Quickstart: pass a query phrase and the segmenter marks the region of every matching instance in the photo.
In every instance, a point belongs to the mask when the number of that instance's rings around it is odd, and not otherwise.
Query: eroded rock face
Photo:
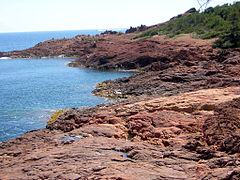
[[[123,70],[130,69],[158,70],[165,69],[169,66],[173,66],[184,61],[195,63],[202,60],[206,60],[214,57],[217,53],[217,50],[211,48],[212,41],[206,40],[193,39],[189,36],[182,37],[177,39],[165,39],[162,37],[155,37],[148,39],[133,39],[136,34],[113,35],[109,34],[102,34],[104,35],[92,36],[86,36],[82,35],[69,39],[61,39],[51,40],[38,44],[34,47],[21,51],[16,51],[0,54],[0,56],[9,56],[13,58],[30,58],[35,57],[39,58],[44,57],[78,57],[78,59],[70,64],[70,66],[86,67],[90,68],[106,70]]]
[[[212,55],[212,57],[204,55],[206,57],[201,57],[196,53],[194,56],[186,55],[190,52],[186,51],[179,61],[172,61],[167,57],[155,62],[149,57],[143,58],[149,60],[146,62],[153,62],[143,68],[145,72],[136,73],[130,77],[117,79],[118,80],[111,80],[103,82],[104,86],[97,87],[93,92],[95,94],[100,96],[125,98],[145,95],[152,96],[160,95],[167,96],[177,95],[177,93],[194,91],[197,89],[220,88],[234,86],[239,86],[240,82],[239,76],[240,68],[239,64],[240,58],[239,49],[232,50],[227,50],[218,55]],[[166,53],[174,54],[174,53],[166,51]]]
[[[56,121],[48,125],[48,129],[29,132],[18,138],[0,144],[0,179],[7,179],[128,179],[239,179],[240,175],[239,146],[239,113],[240,87],[230,87],[223,89],[213,89],[201,90],[170,97],[158,97],[142,100],[127,101],[121,103],[101,105],[97,107],[81,109],[72,109],[59,115]]]
[[[205,137],[208,144],[217,146],[221,151],[225,151],[229,153],[240,153],[240,103],[240,99],[238,98],[230,102],[223,104],[217,108],[214,114],[214,115],[207,119],[205,123],[203,128],[204,132],[204,137]]]
[[[79,36],[69,39],[50,40],[39,44],[32,48],[26,50],[3,53],[0,56],[23,57],[29,58],[34,57],[77,57],[78,59],[70,63],[69,66],[76,67],[84,67],[103,70],[134,70],[139,72],[130,77],[104,82],[93,91],[95,95],[114,98],[126,98],[145,95],[149,96],[156,95],[169,96],[176,95],[181,92],[188,92],[201,89],[227,87],[240,85],[240,64],[239,66],[240,49],[238,48],[221,51],[222,50],[212,48],[213,40],[206,40],[194,39],[189,35],[175,39],[165,39],[161,36],[157,36],[145,39],[134,39],[135,34],[129,34],[117,35],[105,34],[107,35],[89,36]]]
[[[240,179],[240,146],[239,142],[240,136],[239,106],[240,100],[239,58],[240,54],[239,49],[232,49],[219,52],[211,47],[212,41],[193,39],[188,36],[176,39],[166,39],[157,36],[152,38],[133,40],[134,34],[120,35],[106,35],[96,36],[77,36],[71,39],[53,40],[48,41],[26,50],[7,53],[0,53],[0,56],[25,57],[75,56],[80,58],[69,65],[99,69],[117,70],[122,69],[133,70],[137,69],[141,72],[135,74],[131,77],[100,83],[94,94],[102,96],[128,98],[127,100],[83,109],[75,108],[61,112],[56,120],[47,125],[47,129],[29,132],[18,138],[0,144],[0,179],[139,179]]]
[[[167,145],[173,144],[178,142],[183,143],[184,141],[180,138],[182,134],[201,133],[205,132],[205,137],[210,138],[210,132],[219,137],[217,131],[212,130],[216,128],[213,124],[211,126],[207,123],[213,123],[217,121],[219,124],[219,120],[213,120],[222,116],[228,120],[232,119],[237,120],[231,123],[227,122],[223,125],[225,128],[228,123],[230,131],[236,135],[238,134],[238,120],[235,119],[238,117],[237,105],[236,104],[239,100],[240,96],[240,87],[231,87],[223,89],[210,89],[191,92],[169,97],[157,97],[147,100],[142,101],[141,99],[133,103],[126,102],[126,104],[118,104],[107,107],[103,106],[98,108],[81,109],[72,109],[59,116],[59,118],[54,122],[46,127],[50,129],[59,129],[66,132],[88,125],[95,124],[110,124],[117,127],[126,134],[123,138],[127,137],[133,140],[145,140],[154,144],[162,144],[162,140],[169,141]],[[235,115],[228,112],[228,113],[232,118],[222,114],[221,106],[223,106],[224,112],[227,111],[228,107],[232,110],[236,111]],[[227,131],[219,129],[220,132],[227,132]],[[209,145],[214,144],[209,142]],[[71,127],[69,130],[69,123]],[[235,104],[230,106],[231,103]],[[237,129],[234,132],[233,129]]]

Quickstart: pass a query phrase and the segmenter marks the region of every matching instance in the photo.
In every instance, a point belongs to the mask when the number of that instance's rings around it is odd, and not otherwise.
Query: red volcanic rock
[[[158,62],[165,64],[173,63],[173,65],[177,64],[182,61],[191,59],[191,61],[200,61],[215,55],[216,51],[212,49],[210,45],[212,41],[200,40],[196,40],[192,39],[188,36],[174,40],[170,39],[165,39],[162,37],[154,37],[149,39],[131,40],[135,35],[129,34],[130,35],[114,36],[110,35],[108,36],[104,36],[102,40],[97,42],[97,49],[95,49],[90,53],[86,55],[81,57],[69,65],[74,66],[83,66],[98,69],[143,69],[150,68],[150,64]]]
[[[121,101],[109,104],[104,104],[89,108],[76,108],[64,111],[58,115],[55,121],[50,121],[46,129],[29,132],[18,138],[0,144],[0,179],[155,179],[240,179],[239,155],[240,151],[239,136],[240,131],[239,118],[240,95],[239,62],[240,50],[234,49],[219,51],[211,47],[212,40],[192,39],[189,35],[175,39],[165,39],[160,36],[144,39],[134,39],[135,34],[113,35],[108,34],[95,36],[77,36],[71,39],[50,40],[39,44],[32,48],[26,50],[0,54],[1,56],[22,57],[26,58],[37,57],[79,57],[69,65],[71,66],[84,67],[107,70],[135,70],[139,72],[129,77],[100,83],[94,93],[101,96],[128,98]]]
[[[149,140],[153,143],[161,144],[162,142],[164,146],[167,146],[182,142],[184,142],[176,137],[181,134],[194,133],[199,132],[199,129],[201,126],[200,119],[198,119],[194,116],[174,111],[165,110],[163,111],[150,113],[144,112],[138,114],[130,117],[127,121],[128,132],[132,135],[135,139],[139,137],[142,140]]]
[[[221,151],[225,151],[231,153],[240,153],[240,116],[239,118],[240,110],[240,98],[237,98],[230,102],[222,104],[216,108],[214,115],[207,119],[205,123],[203,128],[204,132],[204,136],[209,146],[210,145],[214,145],[218,147]]]
[[[212,89],[202,90],[170,97],[158,97],[141,100],[130,100],[121,103],[100,105],[96,107],[81,109],[72,109],[60,114],[56,121],[49,125],[47,129],[29,132],[18,138],[0,144],[0,179],[128,179],[228,179],[239,179],[240,175],[239,152],[239,111],[240,87],[231,87],[223,89]],[[69,129],[69,124],[72,124],[73,130]]]
[[[156,97],[149,100],[139,100],[136,102],[127,102],[127,104],[117,104],[109,107],[104,105],[97,108],[96,107],[82,110],[83,109],[77,109],[69,110],[57,118],[53,123],[48,125],[47,128],[52,129],[59,129],[65,132],[69,132],[73,129],[84,128],[90,124],[92,128],[94,124],[108,124],[112,126],[106,126],[105,128],[119,129],[119,131],[113,131],[119,135],[114,135],[114,133],[110,133],[107,137],[129,138],[135,141],[141,141],[141,140],[149,142],[153,144],[162,144],[165,146],[167,141],[167,146],[174,146],[174,144],[182,144],[187,143],[186,139],[184,140],[182,136],[192,136],[197,133],[203,134],[202,132],[208,133],[208,128],[210,128],[210,132],[212,132],[211,127],[215,126],[203,125],[209,122],[213,123],[214,113],[218,112],[218,108],[223,104],[233,102],[240,98],[240,89],[237,87],[230,87],[232,88],[203,90],[182,94],[177,96],[167,97]],[[207,134],[204,138],[209,145],[211,145],[206,138],[211,138],[211,136]],[[238,130],[233,132],[231,128],[231,133],[238,134]],[[70,123],[72,128],[72,129],[68,129]],[[104,134],[103,132],[99,132],[100,134]],[[201,130],[203,126],[206,127]]]
[[[50,40],[40,43],[33,47],[25,50],[19,51],[7,52],[9,53],[3,53],[3,55],[13,58],[36,58],[57,57],[79,57],[83,55],[87,54],[91,52],[91,49],[94,49],[96,45],[96,39],[97,37],[81,35],[82,36],[77,36],[73,38],[69,39],[63,38],[65,39],[54,39]]]
[[[165,39],[162,37],[155,37],[148,39],[140,39],[134,40],[134,34],[116,35],[108,35],[88,36],[79,36],[69,39],[63,39],[51,40],[38,44],[34,47],[26,50],[10,52],[5,55],[13,57],[23,57],[27,58],[36,57],[79,57],[79,59],[71,63],[70,66],[81,66],[99,69],[152,69],[151,64],[154,63],[155,68],[159,66],[160,69],[166,69],[167,64],[175,65],[185,61],[198,62],[196,61],[206,60],[215,56],[217,51],[212,49],[211,46],[212,41],[206,40],[193,39],[188,36],[182,37],[174,40],[172,39]]]
[[[186,92],[193,91],[197,89],[202,89],[224,87],[237,86],[240,84],[239,77],[240,68],[239,63],[239,49],[235,49],[225,50],[221,52],[212,48],[212,44],[213,40],[206,40],[194,39],[189,35],[175,39],[164,39],[161,35],[146,39],[133,39],[136,34],[112,35],[87,36],[77,36],[71,39],[50,40],[39,44],[32,48],[22,51],[7,52],[7,56],[18,57],[49,57],[53,56],[68,57],[78,57],[78,59],[70,63],[69,66],[85,67],[89,68],[107,70],[136,70],[139,72],[130,77],[111,81],[103,82],[104,86],[99,86],[93,93],[100,96],[126,98],[134,96],[149,95],[159,95],[168,96],[175,95],[181,92]]]

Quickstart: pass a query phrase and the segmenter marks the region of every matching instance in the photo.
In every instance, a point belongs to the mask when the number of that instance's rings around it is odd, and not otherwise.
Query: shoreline
[[[16,177],[24,179],[37,179],[41,178],[58,179],[94,179],[98,178],[107,179],[180,179],[192,179],[237,178],[240,173],[239,157],[240,149],[239,139],[240,87],[240,49],[236,48],[220,51],[211,47],[212,40],[193,39],[188,35],[174,39],[165,39],[159,36],[145,39],[132,40],[133,34],[125,35],[109,35],[87,38],[75,38],[63,40],[52,40],[27,50],[13,53],[20,55],[35,54],[42,55],[47,53],[54,54],[65,52],[79,56],[73,61],[74,65],[97,70],[126,69],[137,69],[141,70],[129,77],[101,82],[98,85],[97,93],[110,96],[122,97],[119,101],[86,108],[74,108],[55,113],[45,129],[30,131],[19,137],[6,142],[0,143],[0,178],[9,179]]]
[[[61,62],[61,59],[57,58],[62,66],[67,66],[67,63],[66,62],[71,62],[68,59],[65,63],[65,61],[64,60],[62,64]],[[93,97],[91,93],[90,95],[91,91],[92,90],[95,88],[91,88],[89,92],[89,97],[91,98],[88,98],[93,100],[93,102],[98,98],[95,98]],[[26,63],[25,63],[28,67],[28,65],[27,61],[31,59],[25,59],[25,60]],[[101,99],[102,103],[103,103],[107,102],[105,101],[105,97],[102,101]],[[78,106],[70,106],[67,108],[71,108],[76,107]],[[47,124],[46,125],[46,122],[44,126],[41,126],[41,128],[45,128]],[[6,140],[6,139],[2,141],[4,141],[11,140],[12,138],[10,140],[9,138]],[[3,127],[4,131],[5,133],[6,131],[9,132],[4,128]],[[26,128],[25,127],[21,128],[21,129],[25,130]],[[6,63],[11,61],[12,60],[7,60]],[[21,119],[24,119],[25,118],[23,115]],[[2,99],[4,103],[5,101],[4,97],[3,99]],[[38,125],[37,127],[36,125],[36,129],[39,129]],[[35,59],[40,61],[42,60],[40,59]],[[23,59],[19,59],[20,62]],[[55,60],[54,60],[50,62],[55,62]],[[5,110],[5,105],[3,105],[3,106]],[[17,136],[13,137],[13,138],[17,138]],[[26,131],[24,132],[23,130],[23,133],[28,132]],[[101,103],[97,100],[96,102],[97,102]],[[94,103],[90,103],[88,104],[92,104]],[[4,114],[6,115],[9,113]],[[23,134],[18,135],[20,136]],[[3,140],[5,137],[4,135]],[[16,63],[11,63],[14,64]],[[100,73],[95,73],[98,74]],[[46,121],[48,120],[47,118]],[[13,60],[15,60],[14,58]],[[45,60],[44,58],[43,60]],[[3,64],[5,64],[4,62]],[[84,69],[83,71],[85,71]],[[108,72],[107,74],[109,74]],[[111,78],[110,76],[109,78]],[[26,106],[28,106],[27,104]],[[93,104],[92,106],[94,106]],[[36,117],[35,119],[37,119]]]
[[[77,59],[77,57],[69,57],[59,56],[55,56],[41,57],[36,57],[38,56],[34,57],[13,57],[9,56],[11,57],[0,57],[0,60],[11,59],[13,60],[18,59],[27,59],[25,60],[30,59]]]

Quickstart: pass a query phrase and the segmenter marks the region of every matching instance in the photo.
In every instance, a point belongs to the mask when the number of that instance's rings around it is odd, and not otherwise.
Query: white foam
[[[0,57],[0,59],[12,59],[9,57]]]

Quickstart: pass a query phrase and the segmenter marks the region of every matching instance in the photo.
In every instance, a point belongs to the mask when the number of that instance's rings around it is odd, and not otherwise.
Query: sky
[[[0,32],[18,32],[41,31],[68,30],[102,29],[125,28],[133,27],[141,25],[152,25],[167,21],[174,16],[183,13],[192,7],[199,8],[198,0],[0,0]],[[213,7],[227,3],[233,3],[235,0],[212,0],[212,2],[208,5]]]

